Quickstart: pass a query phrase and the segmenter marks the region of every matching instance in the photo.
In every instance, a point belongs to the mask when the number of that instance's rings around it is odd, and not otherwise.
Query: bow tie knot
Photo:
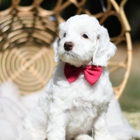
[[[78,79],[79,76],[82,71],[84,74],[84,76],[87,81],[90,85],[94,85],[100,77],[102,72],[102,67],[100,66],[96,67],[98,66],[90,65],[86,67],[82,66],[78,67],[76,67],[67,63],[66,63],[64,68],[64,72],[65,76],[67,79],[69,83],[71,83]]]

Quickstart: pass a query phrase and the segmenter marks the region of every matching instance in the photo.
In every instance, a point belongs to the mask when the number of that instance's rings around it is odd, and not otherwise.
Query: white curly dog
[[[43,139],[52,140],[69,140],[73,139],[78,140],[116,140],[116,138],[110,135],[107,128],[106,121],[106,113],[111,99],[113,95],[113,91],[108,72],[106,68],[108,59],[112,57],[115,53],[116,47],[110,40],[107,30],[102,26],[101,26],[96,18],[85,15],[77,15],[72,17],[65,22],[60,24],[59,39],[55,42],[54,46],[55,54],[55,58],[58,62],[53,75],[45,91],[41,96],[37,105],[26,118],[26,127],[33,135],[35,140],[45,140]],[[93,137],[91,137],[91,131],[94,133]]]

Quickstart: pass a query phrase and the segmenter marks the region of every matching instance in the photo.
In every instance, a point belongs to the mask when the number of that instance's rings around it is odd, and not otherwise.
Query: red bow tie
[[[91,65],[84,68],[83,66],[79,67],[78,68],[74,66],[67,63],[66,62],[64,69],[64,73],[66,77],[69,82],[70,83],[74,82],[76,79],[77,81],[77,79],[81,72],[85,73],[84,74],[85,79],[87,80],[90,85],[91,85],[95,84],[101,75],[102,71],[102,67],[100,66],[96,67],[98,66]]]

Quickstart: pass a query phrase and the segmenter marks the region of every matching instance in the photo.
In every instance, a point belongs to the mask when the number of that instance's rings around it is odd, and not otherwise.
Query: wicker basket
[[[55,63],[53,60],[53,53],[51,45],[57,35],[58,27],[59,23],[65,20],[62,16],[64,12],[69,11],[67,10],[70,6],[74,6],[76,10],[74,14],[80,14],[84,13],[96,16],[102,25],[111,15],[117,18],[121,26],[121,32],[116,36],[111,38],[111,41],[115,43],[117,46],[121,43],[124,42],[126,50],[126,56],[123,60],[115,61],[109,61],[108,68],[111,74],[112,73],[120,69],[124,69],[124,72],[122,76],[122,79],[118,85],[114,89],[116,96],[120,97],[124,89],[128,79],[131,65],[132,57],[132,46],[130,34],[130,27],[126,18],[123,8],[127,0],[122,0],[119,4],[114,0],[107,0],[105,5],[102,0],[100,1],[103,9],[102,11],[93,14],[91,9],[86,8],[86,3],[92,1],[86,0],[58,0],[52,10],[48,10],[44,9],[40,6],[43,1],[39,0],[34,0],[31,6],[19,6],[20,0],[12,0],[12,5],[8,8],[6,10],[0,11],[0,83],[7,81],[12,81],[17,84],[22,94],[25,94],[38,91],[44,88],[51,76]]]

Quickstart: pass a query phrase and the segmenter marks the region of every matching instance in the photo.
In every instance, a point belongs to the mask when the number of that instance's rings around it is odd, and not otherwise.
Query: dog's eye
[[[66,33],[65,32],[63,36],[66,37]]]
[[[82,37],[86,39],[90,38],[85,34],[83,34]]]

